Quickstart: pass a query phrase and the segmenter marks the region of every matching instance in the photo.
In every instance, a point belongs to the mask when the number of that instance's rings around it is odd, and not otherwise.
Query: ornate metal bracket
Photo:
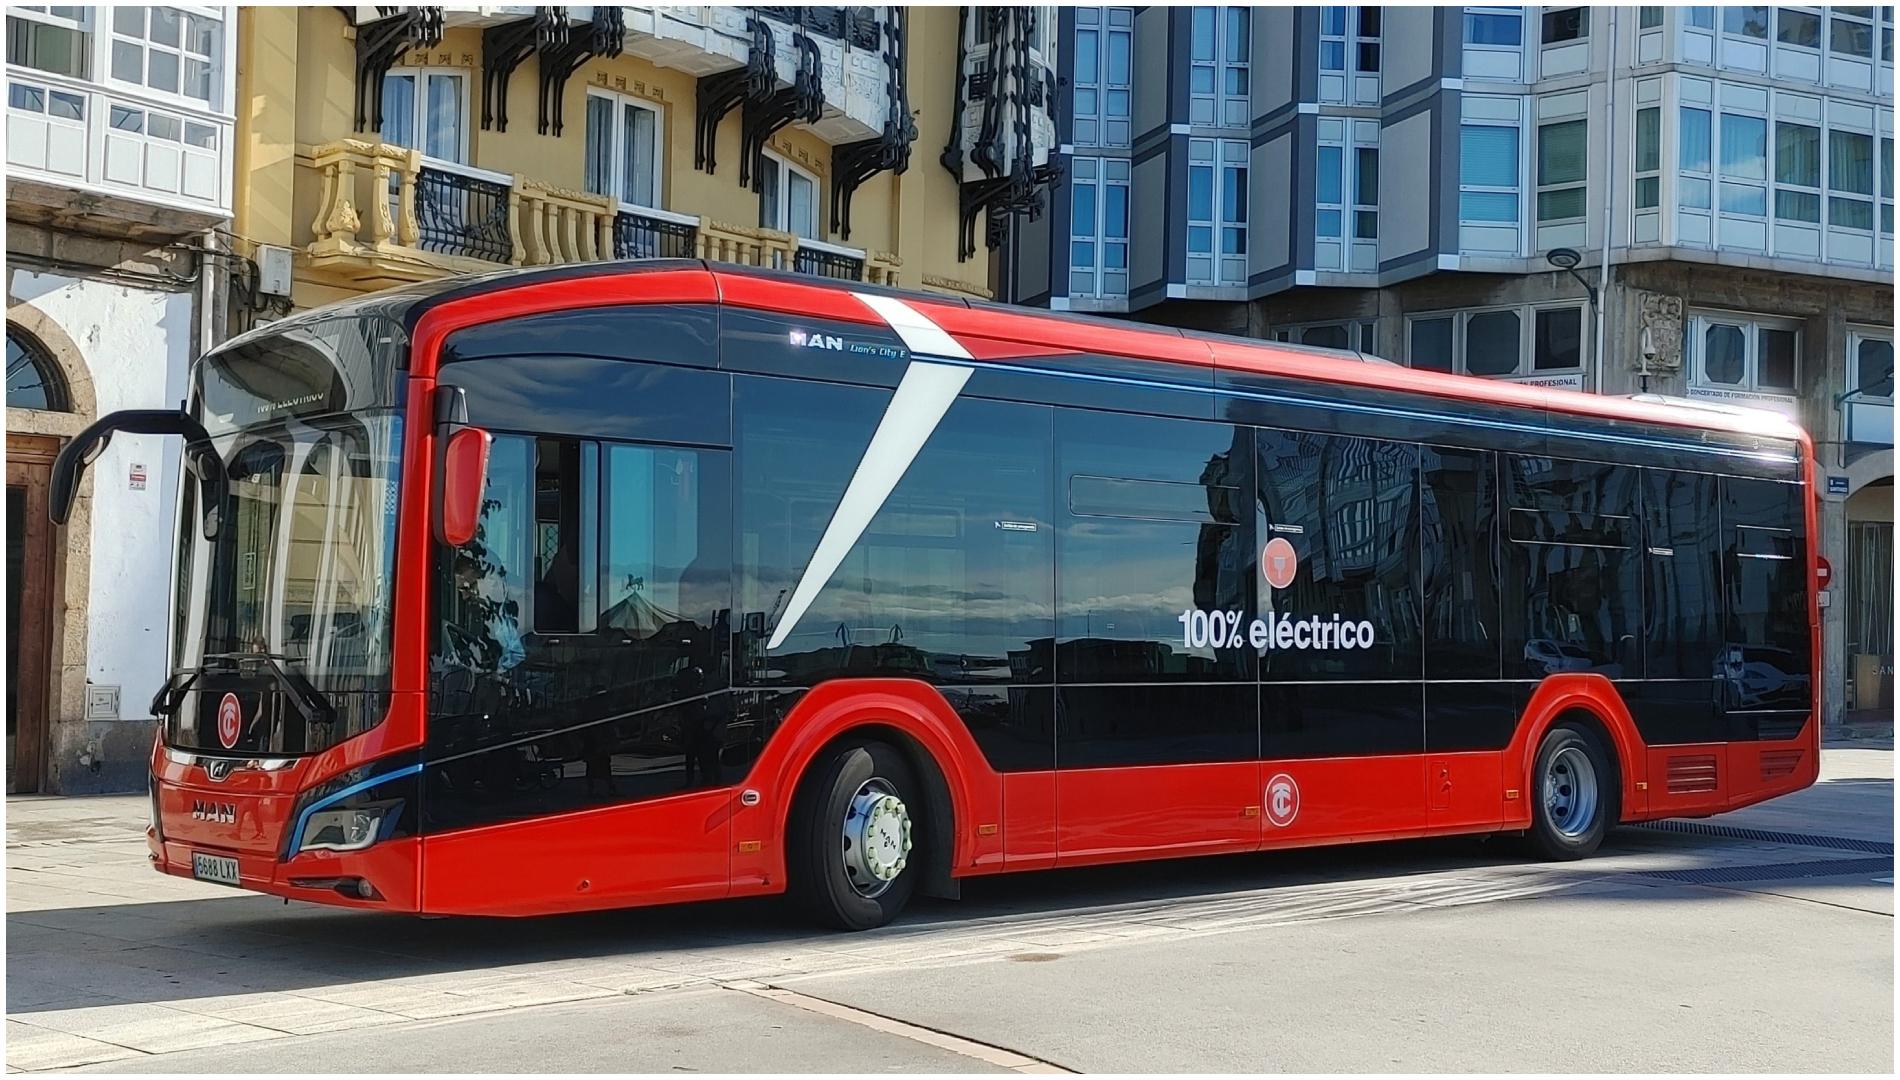
[[[579,67],[594,57],[613,58],[619,56],[624,46],[625,30],[623,9],[617,6],[595,6],[592,20],[584,26],[572,29],[564,43],[542,50],[540,56],[538,133],[560,136],[563,129],[562,102],[566,82]]]
[[[890,20],[884,28],[888,115],[882,136],[834,147],[831,192],[831,218],[836,224],[843,239],[849,240],[851,202],[857,188],[877,173],[887,170],[900,175],[908,169],[911,147],[917,136],[917,129],[909,109],[907,88],[908,8],[893,5]]]
[[[765,97],[747,96],[743,101],[740,169],[739,182],[757,192],[761,190],[765,146],[773,134],[797,119],[812,123],[822,120],[824,104],[821,55],[815,42],[800,29],[794,29],[793,41],[798,55],[798,65],[792,86]]]
[[[445,25],[441,7],[394,8],[378,7],[379,19],[357,26],[355,65],[354,129],[359,132],[381,133],[383,123],[383,79],[403,53],[415,48],[431,48],[440,43]]]
[[[752,17],[746,22],[752,39],[748,49],[748,62],[744,67],[699,78],[696,90],[696,114],[695,167],[711,174],[716,171],[716,143],[718,126],[728,112],[746,98],[770,96],[776,88],[775,43],[772,30],[762,18]]]
[[[482,129],[493,128],[505,132],[508,124],[507,94],[511,76],[519,65],[538,52],[544,54],[566,45],[570,37],[567,8],[559,6],[541,6],[532,17],[484,28],[482,34],[483,98]]]
[[[1025,161],[1020,161],[1018,170],[1001,177],[964,183],[959,190],[959,262],[966,261],[975,254],[975,219],[979,214],[988,213],[985,235],[986,246],[992,251],[1001,245],[1006,217],[1023,214],[1031,221],[1038,221],[1045,207],[1044,194],[1062,179],[1062,169],[1058,160],[1052,158],[1047,165],[1032,167]]]
[[[940,163],[961,182],[963,173],[962,126],[962,115],[965,105],[965,79],[962,73],[965,61],[965,46],[971,9],[963,5],[959,10],[957,55],[954,70],[956,74],[953,80],[953,105],[947,143],[939,158]]]

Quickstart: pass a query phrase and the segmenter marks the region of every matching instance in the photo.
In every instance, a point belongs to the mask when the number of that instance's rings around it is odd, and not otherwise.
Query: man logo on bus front
[[[1266,785],[1265,796],[1267,819],[1276,827],[1286,827],[1294,821],[1298,814],[1300,797],[1297,785],[1290,775],[1281,772],[1272,777]]]
[[[241,734],[242,716],[239,702],[234,693],[226,692],[220,701],[217,711],[217,731],[220,742],[226,750],[235,748]]]

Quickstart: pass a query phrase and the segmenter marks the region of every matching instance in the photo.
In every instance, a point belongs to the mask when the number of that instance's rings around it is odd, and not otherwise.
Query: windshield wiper
[[[301,659],[285,654],[258,652],[224,652],[204,655],[204,661],[228,660],[242,669],[247,663],[256,666],[267,665],[279,687],[283,689],[306,723],[328,725],[334,721],[335,711],[329,700],[301,673],[288,665]]]
[[[185,695],[203,672],[204,668],[193,670],[178,670],[168,676],[152,700],[150,711],[153,716],[171,716],[181,703]]]

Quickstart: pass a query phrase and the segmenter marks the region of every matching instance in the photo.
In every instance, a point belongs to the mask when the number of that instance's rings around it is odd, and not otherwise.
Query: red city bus
[[[824,922],[855,929],[887,923],[914,892],[954,897],[960,878],[1024,869],[1449,834],[1514,833],[1545,858],[1586,856],[1616,823],[1725,811],[1808,786],[1818,771],[1815,462],[1807,435],[1778,417],[1659,399],[1616,399],[1410,369],[1357,355],[1039,312],[697,262],[666,261],[514,271],[399,289],[291,317],[228,342],[194,364],[185,409],[114,414],[89,427],[59,459],[52,503],[62,519],[85,464],[114,430],[182,435],[188,479],[181,507],[172,674],[153,702],[151,859],[158,870],[318,903],[436,914],[527,915],[790,891]]]

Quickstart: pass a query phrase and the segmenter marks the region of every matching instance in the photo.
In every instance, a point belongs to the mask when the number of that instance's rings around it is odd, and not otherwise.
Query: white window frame
[[[1473,52],[1500,56],[1508,55],[1512,61],[1510,75],[1502,77],[1504,81],[1516,82],[1522,79],[1524,50],[1527,25],[1532,17],[1526,9],[1517,7],[1477,6],[1463,8],[1458,26],[1462,48],[1468,55]],[[1469,19],[1474,16],[1507,17],[1516,21],[1518,28],[1518,40],[1515,45],[1471,42],[1469,35]],[[1469,73],[1475,66],[1468,61],[1465,65],[1467,80],[1480,77]]]
[[[1825,8],[1790,5],[1780,5],[1771,9],[1771,40],[1775,48],[1794,50],[1820,58],[1828,39],[1829,28]],[[1792,12],[1813,17],[1817,24],[1817,40],[1813,46],[1783,39],[1783,12]]]
[[[1891,391],[1888,395],[1856,394],[1843,402],[1844,437],[1848,442],[1891,444],[1893,440],[1894,397]],[[1861,389],[1859,354],[1862,345],[1872,342],[1884,342],[1891,348],[1895,340],[1892,328],[1850,325],[1846,361],[1846,388],[1850,393]]]
[[[1321,74],[1334,73],[1341,77],[1342,89],[1340,98],[1328,98],[1322,89],[1322,100],[1367,104],[1376,104],[1376,92],[1373,101],[1361,102],[1357,93],[1358,80],[1363,77],[1379,80],[1382,87],[1384,9],[1379,5],[1349,6],[1330,5],[1319,8],[1319,47],[1317,61]],[[1369,8],[1376,12],[1379,20],[1379,35],[1364,34],[1362,12]],[[1338,66],[1328,66],[1327,46],[1336,46],[1340,54]],[[1370,67],[1363,65],[1363,46],[1374,50],[1375,63]],[[1340,20],[1336,30],[1327,25],[1336,11]]]
[[[1711,109],[1713,122],[1711,164],[1716,181],[1713,193],[1713,201],[1720,217],[1767,221],[1773,217],[1770,194],[1774,172],[1774,118],[1768,110],[1760,112],[1726,103],[1718,103]],[[1726,120],[1729,116],[1761,121],[1763,129],[1763,176],[1758,179],[1726,172],[1727,130]],[[1758,214],[1743,210],[1732,210],[1726,204],[1724,190],[1731,187],[1738,189],[1757,189],[1761,192],[1763,210]]]
[[[1460,119],[1461,141],[1459,168],[1460,198],[1459,220],[1461,225],[1492,227],[1507,225],[1521,226],[1525,215],[1525,125],[1520,118],[1510,121],[1466,118]],[[1514,132],[1517,152],[1513,155],[1517,170],[1516,183],[1510,186],[1487,185],[1466,182],[1462,152],[1462,128],[1503,128]],[[1515,214],[1509,219],[1469,218],[1463,214],[1464,194],[1502,194],[1512,196],[1515,208]]]
[[[1849,326],[1846,383],[1846,389],[1851,392],[1859,391],[1861,387],[1859,352],[1862,345],[1871,342],[1884,342],[1891,347],[1894,343],[1894,334],[1890,328],[1878,328]],[[1893,405],[1895,395],[1891,392],[1885,395],[1862,394],[1854,400]]]
[[[611,102],[613,122],[610,126],[609,176],[606,185],[612,190],[594,193],[614,198],[619,205],[628,209],[664,209],[664,159],[666,139],[665,127],[666,115],[664,109],[652,101],[602,88],[589,87],[586,98],[600,98]],[[627,185],[623,174],[625,155],[625,128],[622,122],[626,106],[636,108],[652,114],[651,185],[654,199],[651,204],[637,203],[622,197]],[[583,116],[588,116],[584,103]],[[583,147],[587,139],[583,132]]]
[[[1314,235],[1319,238],[1339,240],[1342,244],[1350,239],[1351,227],[1347,205],[1349,197],[1349,146],[1343,137],[1336,140],[1328,139],[1315,143],[1315,204]],[[1337,166],[1332,170],[1337,182],[1338,198],[1329,202],[1324,193],[1326,167],[1324,163],[1328,150],[1336,154]],[[1337,225],[1330,233],[1324,223],[1328,214],[1333,215]]]
[[[1071,161],[1072,190],[1087,187],[1092,190],[1093,219],[1087,232],[1077,231],[1081,224],[1074,220],[1074,201],[1072,193],[1069,242],[1065,252],[1069,269],[1069,295],[1106,299],[1125,299],[1128,294],[1127,284],[1129,269],[1128,257],[1130,222],[1124,220],[1120,237],[1107,234],[1108,194],[1111,188],[1121,190],[1125,215],[1132,215],[1130,176],[1131,164],[1129,158],[1078,156]],[[1107,256],[1110,244],[1120,245],[1122,255],[1121,266],[1110,266]],[[1091,244],[1089,263],[1075,261],[1075,244]],[[1121,274],[1122,282],[1120,289],[1108,288],[1105,277],[1110,273]],[[1076,273],[1090,274],[1088,288],[1076,288]]]
[[[1132,145],[1132,74],[1134,62],[1133,31],[1135,10],[1131,7],[1082,7],[1076,9],[1076,40],[1086,33],[1095,35],[1096,70],[1092,81],[1085,81],[1081,71],[1077,69],[1072,96],[1072,135],[1076,145],[1122,147]],[[1117,82],[1110,79],[1110,59],[1116,38],[1126,38],[1129,61],[1127,80]],[[1081,108],[1083,93],[1094,93],[1094,109],[1086,111]],[[1119,112],[1110,106],[1116,100],[1122,105]],[[1112,132],[1118,123],[1120,134],[1118,138]],[[1084,23],[1084,17],[1092,17],[1096,22]],[[1086,133],[1083,124],[1094,125]]]
[[[772,222],[765,221],[765,190],[760,191],[760,210],[761,224],[765,227],[792,234],[805,239],[822,241],[825,237],[823,214],[824,185],[816,174],[795,164],[776,152],[768,149],[763,152],[765,167],[781,169],[804,178],[810,182],[813,191],[811,232],[807,233],[795,227],[796,223],[790,221],[789,184],[785,183],[785,174],[780,175],[777,190],[779,196],[777,210]]]
[[[1410,313],[1406,318],[1403,344],[1407,366],[1415,366],[1411,343],[1417,323],[1446,319],[1452,320],[1451,351],[1452,373],[1508,381],[1534,380],[1583,376],[1591,361],[1590,340],[1594,329],[1584,302],[1565,302],[1513,305],[1497,305],[1478,308]],[[1469,370],[1467,351],[1467,327],[1472,318],[1498,313],[1511,313],[1517,317],[1518,348],[1516,364],[1512,371],[1501,373],[1476,373]],[[1573,310],[1577,314],[1579,329],[1577,364],[1565,367],[1537,367],[1536,362],[1536,327],[1539,313]]]
[[[1822,150],[1825,220],[1829,229],[1847,230],[1863,233],[1877,233],[1880,225],[1881,183],[1881,136],[1871,130],[1847,124],[1831,123],[1822,128]],[[1867,139],[1870,158],[1870,183],[1868,192],[1862,193],[1836,188],[1832,166],[1834,158],[1832,149],[1835,136],[1852,136]],[[1836,221],[1836,200],[1843,202],[1865,204],[1869,211],[1869,219],[1866,227]]]
[[[1686,341],[1685,356],[1691,385],[1702,389],[1790,399],[1797,397],[1801,385],[1803,336],[1801,324],[1796,321],[1749,314],[1697,309],[1691,311],[1685,325]],[[1727,383],[1708,378],[1705,366],[1705,353],[1708,329],[1715,326],[1737,327],[1743,335],[1743,377],[1739,383]],[[1763,386],[1760,377],[1762,330],[1793,333],[1793,387]]]
[[[1379,210],[1377,185],[1379,149],[1378,144],[1353,143],[1350,150],[1351,162],[1350,170],[1351,186],[1348,194],[1351,210],[1351,240],[1377,241],[1379,233]],[[1369,155],[1373,187],[1369,201],[1361,199],[1361,188]],[[1363,227],[1367,222],[1371,223],[1369,229]]]
[[[1249,109],[1251,82],[1251,40],[1253,24],[1253,8],[1243,5],[1210,6],[1198,5],[1190,8],[1189,41],[1190,69],[1190,124],[1201,127],[1246,127],[1250,124]],[[1213,51],[1211,59],[1196,58],[1194,54],[1193,21],[1202,10],[1213,12]],[[1230,18],[1233,11],[1240,11],[1246,20],[1247,35],[1240,52],[1247,60],[1234,61],[1229,59],[1231,40]],[[1191,82],[1199,72],[1209,72],[1212,77],[1213,92],[1195,92]],[[1244,85],[1240,93],[1229,93],[1227,76],[1230,71],[1240,71]],[[1206,120],[1196,118],[1195,108],[1203,104],[1207,105]],[[1237,118],[1228,119],[1231,113]]]
[[[92,40],[95,53],[93,78],[106,85],[131,90],[143,96],[193,109],[222,112],[228,26],[224,8],[158,4],[94,9],[101,13],[93,27]],[[179,43],[176,47],[154,41],[150,36],[151,12],[161,7],[179,14]],[[151,59],[154,50],[176,58],[179,90],[168,90],[148,84]],[[142,82],[117,78],[112,57],[121,40],[140,50]],[[194,17],[215,23],[210,54],[188,52],[190,18]],[[207,68],[207,97],[201,98],[184,92],[185,73],[190,61],[203,62]],[[116,26],[119,11],[141,10],[143,36],[135,37],[121,33]]]
[[[430,65],[426,66],[399,66],[390,68],[384,78],[414,77],[415,85],[410,122],[418,143],[424,144],[408,148],[420,151],[426,161],[440,164],[468,166],[472,155],[471,92],[475,73],[468,68]],[[460,125],[457,135],[457,157],[444,157],[430,154],[426,146],[428,129],[428,92],[429,78],[437,76],[451,76],[460,79],[461,100],[459,109]],[[384,127],[377,137],[389,143],[387,97],[385,93]]]
[[[1346,339],[1345,349],[1376,356],[1377,319],[1336,319],[1274,327],[1269,338],[1277,342],[1324,348],[1341,348],[1305,340],[1308,334],[1316,331],[1338,329],[1344,332]]]
[[[78,7],[79,17],[75,19],[53,14],[50,5],[46,5],[50,10],[42,11],[27,7],[8,7],[5,12],[7,17],[73,31],[80,37],[79,57],[82,70],[75,73],[60,72],[25,64],[11,65],[23,71],[32,71],[58,78],[80,79],[89,81],[99,76],[96,69],[100,61],[98,44],[99,38],[98,13],[109,10],[97,7]]]
[[[1733,40],[1764,49],[1772,48],[1775,41],[1774,24],[1774,7],[1770,5],[1723,5],[1717,11],[1717,33],[1721,38]],[[1732,29],[1731,25],[1738,14],[1759,7],[1763,14],[1762,35],[1758,37],[1747,33],[1742,29]]]
[[[1589,210],[1588,187],[1591,151],[1591,125],[1587,116],[1554,118],[1537,124],[1535,129],[1536,141],[1530,163],[1534,205],[1532,209],[1535,223],[1539,226],[1573,223],[1585,220]],[[1545,183],[1542,178],[1542,147],[1546,129],[1573,124],[1583,124],[1583,173],[1578,179]],[[1543,214],[1544,195],[1572,191],[1582,191],[1584,196],[1579,202],[1579,212],[1573,215],[1546,218]]]
[[[1826,178],[1828,147],[1827,127],[1820,123],[1776,117],[1771,124],[1769,152],[1773,163],[1772,168],[1769,213],[1776,222],[1785,222],[1819,228],[1823,222],[1827,203],[1827,194],[1824,184]],[[1814,185],[1807,185],[1781,179],[1780,133],[1783,126],[1793,128],[1804,128],[1814,132],[1817,142],[1817,166]],[[1784,215],[1782,211],[1782,192],[1794,195],[1805,195],[1813,198],[1814,216],[1810,218]]]
[[[1228,218],[1223,194],[1226,189],[1226,174],[1234,169],[1243,172],[1240,189],[1247,192],[1247,172],[1251,168],[1249,140],[1235,139],[1191,138],[1189,142],[1189,189],[1192,190],[1194,173],[1198,170],[1207,172],[1210,192],[1210,218],[1192,217],[1192,200],[1189,196],[1188,236],[1183,240],[1190,258],[1205,257],[1210,259],[1212,278],[1198,278],[1190,272],[1185,283],[1189,285],[1222,287],[1246,285],[1244,272],[1238,281],[1222,275],[1221,268],[1225,260],[1239,258],[1244,264],[1246,256],[1247,220],[1244,212],[1235,221]],[[1208,229],[1209,247],[1206,251],[1195,250],[1191,238],[1196,228]],[[1226,252],[1224,242],[1230,230],[1236,230],[1241,239],[1241,250],[1233,253]],[[1195,159],[1194,152],[1205,149],[1207,156],[1203,159]]]
[[[1841,56],[1854,61],[1872,64],[1880,61],[1881,49],[1880,20],[1876,18],[1865,18],[1852,14],[1844,7],[1828,7],[1826,11],[1823,28],[1823,41],[1829,54]],[[1834,48],[1834,32],[1836,23],[1859,26],[1868,28],[1870,48],[1866,55]]]
[[[1716,212],[1716,180],[1719,158],[1719,112],[1713,103],[1694,102],[1678,104],[1675,117],[1675,146],[1677,202],[1680,207],[1712,214]],[[1682,155],[1686,115],[1691,111],[1701,113],[1706,122],[1708,134],[1707,142],[1708,162],[1706,168],[1691,168]],[[1684,192],[1694,189],[1703,192],[1701,203],[1691,203],[1684,196]]]
[[[1651,105],[1643,105],[1636,110],[1636,122],[1632,130],[1631,167],[1632,171],[1631,206],[1638,211],[1659,210],[1662,202],[1662,164],[1664,156],[1664,112],[1661,102]],[[1653,115],[1655,129],[1654,164],[1646,168],[1641,165],[1642,118],[1646,114]]]
[[[1890,237],[1895,234],[1894,223],[1894,137],[1890,134],[1881,136],[1877,148],[1876,165],[1879,175],[1876,187],[1879,193],[1878,222],[1878,230],[1881,235]]]

